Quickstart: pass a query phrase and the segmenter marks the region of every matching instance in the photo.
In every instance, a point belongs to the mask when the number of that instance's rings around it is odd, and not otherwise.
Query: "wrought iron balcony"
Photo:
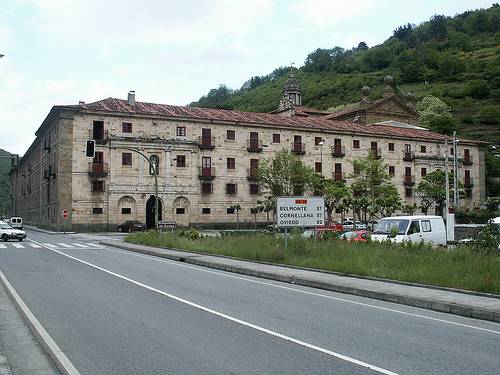
[[[332,146],[331,150],[332,152],[332,156],[335,157],[344,157],[345,155],[345,146]]]
[[[215,177],[215,168],[213,167],[200,167],[199,170],[199,176],[198,176],[200,180],[213,180]]]
[[[298,143],[294,142],[293,144],[292,142],[292,147],[291,149],[292,153],[299,155],[304,155],[306,151],[306,148],[304,143]]]
[[[370,151],[374,157],[376,159],[380,159],[382,156],[381,148],[371,148]]]
[[[95,141],[96,144],[103,145],[107,144],[109,140],[109,134],[107,130],[104,131],[100,134],[95,133],[94,135],[93,129],[90,129],[89,132],[89,137],[90,139]]]
[[[200,136],[198,140],[198,142],[200,149],[211,150],[215,148],[215,137],[208,137]]]
[[[108,164],[106,163],[89,163],[88,166],[88,172],[89,176],[94,177],[104,177],[108,175]]]
[[[415,185],[415,176],[413,175],[404,175],[403,178],[403,185],[406,186],[411,186]]]
[[[468,155],[470,156],[464,156],[463,161],[463,165],[471,165],[473,164],[473,160],[472,156]]]
[[[414,160],[415,156],[414,152],[412,151],[405,151],[404,153],[403,160],[406,161],[410,161],[410,162]]]
[[[247,177],[248,181],[257,181],[257,173],[258,169],[256,168],[251,168],[247,169]]]
[[[262,140],[256,139],[248,139],[247,142],[247,151],[252,152],[262,152],[263,147],[262,144]]]
[[[468,178],[464,180],[464,188],[467,189],[472,189],[474,185],[473,180],[473,178]]]

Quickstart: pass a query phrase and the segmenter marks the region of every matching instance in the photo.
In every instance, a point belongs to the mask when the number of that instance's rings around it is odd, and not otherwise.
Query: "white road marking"
[[[91,263],[69,255],[55,249],[49,248],[47,249],[69,258],[116,277],[129,282],[133,284],[161,295],[219,317],[247,327],[287,341],[331,356],[380,373],[388,375],[398,375],[397,373],[378,367],[339,353],[305,342],[245,321],[217,311],[168,293],[132,279]]]
[[[67,248],[73,248],[74,246],[64,243],[58,243],[59,246]]]
[[[89,248],[89,246],[79,243],[73,243],[70,245],[76,246],[74,247]]]
[[[18,248],[24,248],[24,246],[23,245],[14,243],[15,244],[11,244],[15,247]]]
[[[102,249],[103,248],[102,245],[93,243],[86,243],[86,245],[87,245],[98,248]]]
[[[29,245],[34,248],[41,248],[41,246],[37,244],[30,242]]]
[[[0,244],[0,248],[6,248],[8,247],[4,244]]]
[[[49,243],[45,243],[40,245],[51,248],[55,248],[56,246],[53,244]],[[33,240],[30,241],[34,242]]]
[[[145,255],[123,250],[113,249],[105,246],[104,249],[122,253],[148,259],[153,261],[162,262],[203,272],[214,274],[225,277],[232,278],[249,282],[273,287],[295,292],[314,296],[357,305],[381,310],[401,314],[407,316],[415,317],[429,320],[452,325],[483,331],[500,335],[500,331],[497,331],[484,328],[442,319],[431,317],[425,315],[417,314],[365,303],[327,295],[294,288],[270,282],[255,280],[243,277],[206,269],[200,266],[195,266],[171,260],[159,258],[152,256]],[[459,318],[463,317],[457,316]]]

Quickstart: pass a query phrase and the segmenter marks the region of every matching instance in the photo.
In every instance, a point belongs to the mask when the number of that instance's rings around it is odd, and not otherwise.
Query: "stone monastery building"
[[[258,200],[263,199],[256,175],[259,160],[270,157],[283,148],[289,149],[323,176],[337,180],[347,180],[352,170],[351,160],[372,153],[388,165],[388,172],[405,202],[415,202],[414,189],[424,175],[444,166],[444,136],[417,126],[418,118],[413,97],[400,98],[393,89],[394,81],[389,75],[385,80],[386,86],[382,98],[371,101],[369,87],[362,88],[363,98],[357,106],[333,113],[316,110],[302,106],[300,86],[290,72],[278,109],[270,113],[257,113],[156,104],[136,101],[134,92],[129,92],[127,100],[110,98],[87,104],[54,106],[36,132],[36,138],[18,164],[11,171],[11,204],[14,216],[22,216],[27,223],[62,229],[61,211],[66,208],[70,214],[65,228],[81,231],[92,230],[115,230],[119,224],[127,220],[139,220],[151,228],[154,224],[154,177],[147,161],[127,147],[137,150],[158,163],[159,209],[161,220],[174,220],[180,226],[234,226],[237,219],[232,205],[240,204],[239,218],[242,223],[266,222],[266,213],[257,213]],[[458,147],[458,174],[466,192],[462,205],[473,207],[485,199],[485,176],[484,153],[481,143],[461,140]],[[85,158],[85,146],[88,139],[96,140],[95,159]]]

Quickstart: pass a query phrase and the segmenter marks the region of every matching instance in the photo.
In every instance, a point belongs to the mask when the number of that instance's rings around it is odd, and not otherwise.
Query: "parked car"
[[[118,231],[121,232],[126,232],[141,231],[145,230],[145,225],[139,221],[134,221],[130,220],[132,221],[126,221],[120,225],[118,227]]]
[[[369,237],[369,233],[365,230],[357,230],[355,231],[351,231],[343,233],[340,238],[348,241],[359,242],[364,242],[368,241]]]
[[[381,241],[388,240],[395,243],[408,242],[426,242],[435,245],[446,245],[446,231],[443,218],[439,216],[415,215],[417,216],[409,216],[389,217],[381,219],[371,237],[372,241]]]
[[[23,230],[23,219],[20,217],[13,217],[9,219],[8,223],[12,228],[19,229]]]
[[[346,231],[351,231],[354,227],[354,222],[350,220],[345,220],[342,222],[343,230]]]
[[[323,238],[323,237],[326,232],[341,233],[343,232],[343,228],[341,224],[335,223],[330,224],[332,225],[319,227],[316,228],[316,232],[317,238]],[[314,229],[307,229],[302,233],[302,237],[305,238],[313,238],[314,236]]]
[[[361,230],[366,230],[367,228],[367,224],[360,221],[356,221],[355,224],[355,228]]]
[[[1,223],[0,224],[0,239],[5,242],[9,240],[10,239],[16,239],[21,242],[27,236],[25,231],[13,228],[8,224],[3,222]]]

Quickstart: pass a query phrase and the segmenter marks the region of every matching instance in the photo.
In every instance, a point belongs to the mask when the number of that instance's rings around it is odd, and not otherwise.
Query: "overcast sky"
[[[492,6],[493,1],[473,0],[428,0],[424,1],[378,0],[341,1],[335,0],[174,0],[0,0],[0,53],[5,55],[0,61],[0,148],[22,155],[34,139],[34,133],[54,104],[77,104],[79,100],[90,102],[109,97],[126,98],[127,90],[136,90],[137,100],[186,106],[222,83],[237,89],[251,76],[269,74],[274,68],[294,62],[297,67],[302,65],[307,55],[317,48],[352,47],[363,41],[372,46],[381,43],[390,36],[395,28],[408,22],[418,24],[435,14],[455,15],[466,10]]]

